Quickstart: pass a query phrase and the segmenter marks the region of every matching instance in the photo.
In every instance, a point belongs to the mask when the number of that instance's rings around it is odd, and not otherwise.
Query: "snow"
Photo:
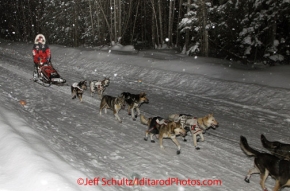
[[[1,184],[1,190],[28,190],[32,191],[45,190],[79,190],[75,184],[74,177],[85,177],[85,174],[72,168],[69,164],[59,158],[57,153],[47,146],[43,137],[42,137],[29,127],[22,117],[4,108],[0,108],[1,116],[0,120],[1,128],[1,160],[1,167],[2,175],[0,180]]]
[[[120,113],[123,123],[118,123],[111,110],[101,116],[98,114],[100,101],[97,96],[91,97],[88,91],[84,94],[83,103],[71,99],[70,86],[59,86],[43,87],[31,81],[33,68],[31,52],[32,44],[6,42],[0,40],[0,87],[1,91],[0,126],[0,162],[1,174],[0,179],[1,191],[32,191],[36,190],[47,191],[65,190],[74,191],[105,190],[190,190],[197,189],[203,191],[252,191],[261,190],[259,183],[259,175],[253,175],[249,184],[243,181],[244,177],[253,164],[253,158],[247,157],[239,148],[239,137],[243,134],[248,140],[250,145],[263,151],[259,136],[263,133],[268,139],[289,143],[290,73],[290,66],[278,66],[258,69],[232,62],[212,58],[188,57],[169,50],[147,51],[131,54],[121,54],[121,48],[117,52],[105,50],[100,51],[86,48],[71,48],[58,45],[50,45],[54,68],[71,84],[85,79],[89,80],[111,78],[110,86],[106,89],[105,94],[116,96],[125,91],[133,93],[146,92],[150,102],[141,106],[141,113],[147,117],[158,116],[166,117],[174,113],[186,113],[201,117],[212,112],[220,125],[217,129],[209,129],[205,134],[205,142],[197,143],[202,150],[195,150],[189,135],[187,143],[178,138],[181,145],[181,155],[176,155],[177,148],[170,139],[163,140],[165,150],[160,149],[158,141],[154,144],[143,140],[146,128],[138,119],[134,122],[124,109]],[[157,180],[170,185],[107,185],[114,180],[132,180],[135,176],[144,181]],[[203,186],[176,185],[168,180],[188,180],[220,180],[223,185]],[[269,177],[265,185],[270,189],[274,188],[274,178]],[[78,185],[87,181],[88,185]],[[129,48],[125,48],[124,52],[128,52]]]
[[[275,55],[269,56],[269,60],[270,59],[274,61],[283,61],[284,60],[284,56],[279,54],[277,54]]]

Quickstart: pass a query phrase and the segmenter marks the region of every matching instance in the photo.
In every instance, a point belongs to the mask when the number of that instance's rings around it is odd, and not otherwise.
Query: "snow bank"
[[[12,191],[16,190],[27,191],[59,191],[57,190],[66,191],[79,191],[81,187],[76,184],[77,178],[87,177],[71,167],[59,157],[51,149],[46,146],[45,140],[41,137],[33,130],[27,126],[25,121],[21,117],[2,107],[0,110],[0,123],[1,127],[0,136],[0,158],[1,174],[0,178],[1,186],[0,191]]]

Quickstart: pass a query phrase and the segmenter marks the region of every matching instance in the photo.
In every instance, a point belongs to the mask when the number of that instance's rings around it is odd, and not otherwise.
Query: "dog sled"
[[[43,64],[39,64],[37,68],[37,71],[34,71],[34,81],[42,85],[47,87],[51,85],[51,84],[58,85],[62,85],[66,83],[66,80],[62,78],[52,65],[51,63],[45,63]]]

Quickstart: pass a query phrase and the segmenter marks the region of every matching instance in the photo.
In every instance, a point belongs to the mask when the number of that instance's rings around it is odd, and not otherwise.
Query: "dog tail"
[[[260,152],[254,149],[248,145],[247,139],[243,136],[241,136],[240,139],[240,146],[243,151],[249,156],[257,156]]]
[[[175,122],[177,122],[181,119],[177,118],[180,116],[177,114],[172,114],[168,116],[168,118],[169,120]]]
[[[141,124],[148,125],[148,119],[146,119],[144,115],[141,114],[140,117]]]

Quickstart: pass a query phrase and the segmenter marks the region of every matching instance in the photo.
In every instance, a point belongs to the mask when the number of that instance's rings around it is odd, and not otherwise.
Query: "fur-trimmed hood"
[[[39,34],[35,37],[34,44],[38,44],[38,40],[41,36],[43,40],[42,39],[42,44],[45,44],[46,42],[45,36],[43,34]]]

